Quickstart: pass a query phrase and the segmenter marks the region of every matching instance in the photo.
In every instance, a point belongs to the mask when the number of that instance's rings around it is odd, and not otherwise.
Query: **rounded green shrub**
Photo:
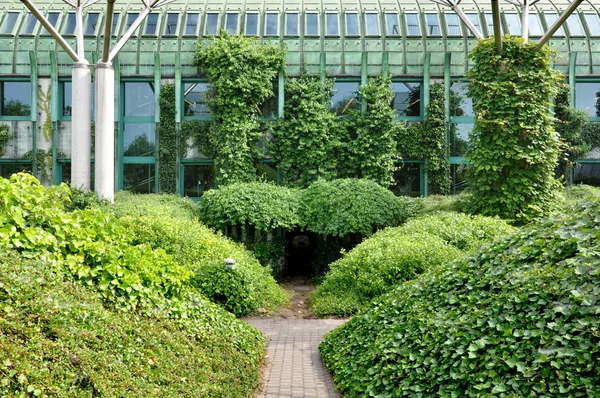
[[[345,397],[383,396],[388,397],[418,396],[469,397],[600,397],[600,374],[596,363],[600,352],[600,318],[598,314],[600,299],[600,199],[569,208],[564,214],[524,228],[517,233],[483,249],[476,255],[434,268],[417,279],[406,283],[370,305],[369,309],[328,335],[320,347],[325,363],[333,372],[337,385]]]
[[[338,179],[331,181],[319,180],[301,192],[301,214],[303,222],[308,230],[320,234],[327,234],[340,237],[349,234],[361,234],[368,237],[377,229],[400,224],[418,212],[419,206],[418,201],[405,197],[396,197],[392,192],[369,180],[361,179]]]

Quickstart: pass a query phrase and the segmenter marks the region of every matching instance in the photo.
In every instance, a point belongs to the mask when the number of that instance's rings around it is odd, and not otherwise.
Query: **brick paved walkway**
[[[267,364],[264,374],[264,386],[256,398],[338,398],[339,394],[335,390],[332,378],[328,370],[324,367],[317,347],[326,333],[345,322],[345,320],[331,319],[301,319],[273,317],[274,318],[248,318],[244,320],[266,334],[268,343],[268,353]]]

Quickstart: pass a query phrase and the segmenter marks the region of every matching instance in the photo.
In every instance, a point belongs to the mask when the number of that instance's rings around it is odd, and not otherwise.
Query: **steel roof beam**
[[[577,8],[584,0],[575,0],[561,15],[557,20],[548,30],[542,37],[538,42],[537,49],[541,49],[555,32],[559,29],[568,18]]]
[[[459,6],[461,0],[430,0],[436,3],[442,5],[449,7],[454,11],[471,32],[478,39],[483,39],[483,35],[475,26]]]

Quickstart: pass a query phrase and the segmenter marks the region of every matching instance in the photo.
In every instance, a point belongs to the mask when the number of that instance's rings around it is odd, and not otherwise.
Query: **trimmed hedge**
[[[600,302],[600,197],[593,201],[582,203],[564,214],[524,228],[518,233],[481,250],[477,255],[435,268],[370,305],[369,309],[326,336],[320,348],[325,363],[333,372],[336,383],[345,397],[381,396],[390,397],[412,396],[477,397],[487,396],[510,397],[600,397],[600,376],[596,359],[600,354],[600,318],[597,313]]]

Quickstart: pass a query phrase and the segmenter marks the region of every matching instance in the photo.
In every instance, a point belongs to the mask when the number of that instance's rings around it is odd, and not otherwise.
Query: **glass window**
[[[330,110],[340,115],[345,113],[350,109],[358,109],[359,107],[358,91],[359,87],[359,82],[335,82],[333,88],[334,93],[331,99]]]
[[[318,13],[306,13],[306,35],[318,35],[319,33],[319,22]]]
[[[51,25],[56,28],[57,22],[60,15],[60,13],[58,12],[49,12],[47,18],[47,19],[50,24]],[[42,35],[49,35],[49,32],[44,28]]]
[[[246,35],[257,35],[258,33],[259,15],[257,12],[249,12],[251,13],[246,13],[246,17],[245,32]]]
[[[485,15],[488,28],[490,35],[493,35],[494,29],[493,17],[492,13],[486,13]],[[502,33],[502,26],[500,26],[500,30]]]
[[[379,27],[379,21],[378,14],[376,13],[367,13],[365,14],[366,26],[366,34],[369,35],[378,35],[380,34]]]
[[[508,29],[508,33],[511,35],[516,36],[521,35],[521,26],[519,16],[515,13],[505,13],[505,17]]]
[[[592,117],[600,117],[600,83],[582,82],[578,82],[576,85],[576,108],[584,111]]]
[[[464,157],[466,154],[469,141],[469,135],[472,130],[474,125],[471,123],[451,123],[450,126],[450,156],[455,157]]]
[[[338,14],[336,13],[326,13],[326,35],[339,35],[339,27]]]
[[[409,196],[416,197],[420,196],[420,184],[421,180],[420,175],[420,164],[404,164],[394,172],[394,181],[389,188],[396,196]]]
[[[35,17],[32,13],[27,13],[25,21],[23,25],[22,32],[20,33],[27,35],[31,35],[33,32],[37,23],[37,19]]]
[[[544,14],[549,28],[557,21],[557,14],[553,12],[545,12]],[[562,26],[552,35],[555,36],[564,36],[564,31],[562,27]]]
[[[448,32],[448,36],[460,36],[462,35],[459,22],[459,19],[456,13],[445,13],[446,20]]]
[[[587,13],[586,12],[585,16],[590,32],[591,36],[600,36],[600,22],[599,18],[597,14]]]
[[[529,35],[533,37],[541,37],[543,34],[541,25],[537,14],[529,14]]]
[[[72,116],[72,82],[62,82],[62,96],[61,100],[62,104],[62,116]]]
[[[18,12],[8,12],[3,22],[2,26],[0,30],[0,34],[12,34],[14,30],[19,14]]]
[[[154,88],[152,84],[147,82],[126,82],[124,85],[124,96],[125,116],[154,116],[155,106]]]
[[[273,85],[273,89],[274,95],[266,99],[263,103],[258,106],[260,111],[259,115],[265,117],[276,117],[278,113],[278,83],[276,80]]]
[[[393,82],[392,85],[395,95],[392,104],[393,109],[396,111],[397,116],[421,116],[421,83],[417,82]]]
[[[205,33],[208,35],[214,35],[218,33],[218,26],[219,14],[217,13],[207,13],[206,18],[206,24]]]
[[[278,34],[278,23],[279,15],[276,13],[267,13],[266,15],[265,30],[265,35],[273,36]]]
[[[158,20],[159,14],[155,13],[149,13],[147,17],[147,21],[145,30],[144,34],[147,35],[156,35],[157,33]]]
[[[286,13],[286,19],[285,34],[294,36],[298,35],[299,29],[299,24],[298,13],[293,12],[295,13]]]
[[[451,85],[450,92],[450,115],[454,117],[458,117],[465,116],[470,117],[474,116],[473,106],[472,101],[468,96],[467,91],[467,83],[459,81],[453,81]]]
[[[124,190],[133,192],[146,194],[151,193],[155,193],[155,164],[125,164],[123,167],[123,185]]]
[[[176,35],[177,33],[177,29],[179,14],[175,13],[168,13],[167,16],[165,25],[164,30],[164,35]]]
[[[111,36],[116,36],[118,33],[118,24],[120,16],[120,13],[114,13],[113,16],[111,30]]]
[[[199,20],[199,14],[197,13],[188,13],[186,17],[186,20],[185,35],[191,35],[196,36],[197,32],[197,28]]]
[[[385,14],[386,20],[386,33],[388,36],[393,35],[401,35],[398,21],[398,17],[397,13],[387,13]]]
[[[84,34],[87,35],[94,35],[96,31],[96,27],[98,23],[99,17],[99,13],[88,13],[87,18],[86,24],[84,30]]]
[[[155,123],[123,123],[123,142],[124,156],[155,156]]]
[[[358,13],[347,13],[345,14],[346,18],[346,34],[350,36],[356,36],[360,34],[359,27]]]
[[[237,34],[238,30],[238,22],[239,14],[237,13],[227,13],[226,15],[225,24],[225,28],[227,32],[233,35]]]
[[[581,22],[578,15],[576,13],[572,13],[567,19],[567,25],[572,36],[585,36]]]
[[[201,197],[205,191],[213,188],[214,182],[214,178],[213,167],[209,165],[184,165],[184,196],[191,197]]]
[[[67,15],[66,24],[64,28],[63,29],[63,34],[69,35],[73,35],[75,33],[76,25],[76,14],[74,13],[68,13]]]
[[[407,26],[407,34],[410,36],[420,36],[421,34],[419,27],[419,23],[418,16],[416,13],[406,13],[405,16],[406,16]]]
[[[209,88],[209,83],[184,83],[184,116],[200,117],[201,116],[210,116],[210,111],[206,102],[206,98]]]
[[[426,13],[425,15],[426,17],[428,33],[429,36],[437,36],[441,35],[441,31],[440,28],[438,15],[434,13]]]
[[[126,31],[128,31],[138,17],[140,15],[137,13],[128,13],[127,16],[126,27]],[[135,36],[135,35],[136,34],[132,35]]]
[[[468,13],[466,14],[468,18],[475,27],[477,30],[481,32],[481,29],[478,14],[474,13]],[[468,34],[469,36],[473,36],[473,33],[469,30],[468,29]]]
[[[31,110],[31,82],[0,82],[0,95],[2,100],[0,104],[0,116],[30,116]]]

